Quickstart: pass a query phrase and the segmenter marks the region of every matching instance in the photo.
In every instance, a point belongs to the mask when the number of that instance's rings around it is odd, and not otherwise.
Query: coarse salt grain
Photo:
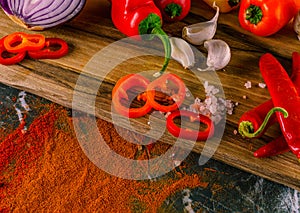
[[[261,88],[266,88],[266,84],[264,83],[260,83],[257,85]]]
[[[244,85],[247,89],[249,89],[253,86],[252,85],[251,81],[247,81]]]

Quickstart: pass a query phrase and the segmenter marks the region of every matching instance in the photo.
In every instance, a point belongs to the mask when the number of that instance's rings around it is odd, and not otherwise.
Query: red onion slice
[[[86,0],[0,0],[0,5],[5,13],[14,21],[19,24],[28,29],[33,30],[41,30],[59,25],[64,23],[70,20],[76,16],[83,8],[85,4]]]

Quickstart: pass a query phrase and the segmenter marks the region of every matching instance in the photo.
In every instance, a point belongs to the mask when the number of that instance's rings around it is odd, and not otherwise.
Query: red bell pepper
[[[172,113],[167,117],[166,123],[168,131],[174,136],[180,138],[191,140],[203,141],[213,136],[214,132],[214,125],[210,118],[206,117],[208,116],[198,114],[190,111],[181,110],[177,110],[177,111],[170,112]],[[174,121],[175,117],[176,118],[180,116],[186,117],[190,118],[190,121],[193,122],[197,121],[206,125],[206,127],[204,131],[197,130],[193,130],[188,128],[182,128],[177,125]]]
[[[25,51],[16,53],[9,53],[4,46],[4,36],[0,41],[0,64],[5,65],[12,65],[20,62],[25,58],[26,54],[26,52]]]
[[[165,60],[160,72],[163,73],[167,67],[171,56],[171,45],[168,37],[166,33],[162,29],[162,18],[160,10],[156,6],[152,0],[111,0],[112,5],[111,10],[111,14],[112,20],[116,28],[120,30],[124,34],[128,36],[133,36],[146,34],[150,34],[157,35],[161,40],[164,46],[165,52]]]
[[[267,53],[260,58],[259,65],[261,73],[267,85],[268,89],[273,101],[274,107],[279,107],[284,109],[288,114],[288,116],[281,113],[276,113],[279,124],[280,124],[281,130],[290,149],[297,157],[299,160],[300,156],[300,122],[299,118],[300,112],[300,98],[296,89],[296,88],[285,70],[276,58],[272,54]]]
[[[46,38],[45,40],[45,44],[43,48],[39,50],[33,51],[28,51],[28,54],[31,58],[36,59],[56,59],[60,58],[64,56],[68,53],[68,45],[63,39],[57,38]]]
[[[28,34],[21,32],[18,32],[7,35],[4,39],[4,46],[7,51],[12,53],[16,53],[28,51],[34,51],[39,50],[43,48],[45,44],[45,38],[43,35],[39,34]]]
[[[129,98],[127,92],[134,87],[141,87],[146,90],[148,84],[150,83],[149,80],[142,76],[138,74],[131,74],[125,76],[118,80],[112,92],[112,105],[116,112],[122,115],[130,118],[134,118],[141,117],[147,114],[152,108],[149,103],[148,100],[145,100],[145,104],[142,107],[138,108],[130,108],[125,106],[121,103],[122,99],[129,101]]]
[[[239,22],[242,27],[256,35],[261,36],[269,36],[277,32],[281,29],[296,15],[298,11],[294,0],[286,0],[282,1],[276,0],[244,0],[240,2],[239,18]]]
[[[181,20],[187,16],[190,10],[191,4],[191,0],[154,0],[155,3],[160,10],[163,18],[165,21],[170,22],[180,21]]]
[[[163,112],[170,112],[178,109],[178,108],[183,102],[185,98],[186,94],[186,88],[184,83],[177,75],[169,73],[166,73],[150,83],[147,87],[147,91],[146,93],[147,97],[147,101],[149,101],[149,104],[156,110]],[[165,93],[171,89],[171,93],[169,99],[174,101],[174,103],[170,105],[165,105],[160,103],[155,100],[156,92],[160,91],[161,92]],[[172,89],[168,88],[168,84],[172,82],[176,87],[177,88]]]

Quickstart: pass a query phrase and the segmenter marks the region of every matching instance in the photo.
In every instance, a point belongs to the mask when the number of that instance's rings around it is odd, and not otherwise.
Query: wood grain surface
[[[159,70],[163,62],[163,57],[146,55],[137,46],[126,45],[127,49],[116,49],[113,55],[106,56],[106,60],[93,61],[93,57],[110,45],[126,37],[115,28],[110,18],[110,5],[105,1],[88,1],[86,6],[80,15],[69,23],[46,31],[40,32],[47,37],[59,37],[66,40],[70,47],[70,52],[67,56],[57,60],[32,60],[28,58],[19,64],[11,66],[0,66],[0,81],[5,84],[40,96],[67,107],[92,112],[94,106],[89,106],[90,100],[95,99],[95,114],[99,118],[112,121],[111,112],[111,91],[115,83],[120,77],[129,73],[136,73],[142,70]],[[295,156],[290,153],[263,159],[253,158],[253,151],[268,142],[280,134],[280,129],[275,125],[261,139],[244,139],[239,135],[234,134],[240,116],[246,111],[270,98],[267,89],[259,88],[258,83],[263,82],[258,66],[258,61],[261,55],[268,52],[273,54],[283,65],[290,74],[291,70],[291,60],[292,52],[299,50],[300,44],[290,24],[275,35],[267,38],[255,36],[243,30],[239,25],[237,18],[237,11],[219,16],[218,27],[215,37],[226,41],[231,48],[232,58],[228,66],[224,69],[216,73],[218,80],[214,79],[215,75],[201,73],[203,79],[208,79],[213,83],[221,83],[226,98],[238,104],[235,108],[233,115],[227,115],[225,130],[220,144],[213,157],[215,159],[243,170],[296,189],[300,190],[300,165]],[[181,37],[182,28],[187,25],[208,20],[214,16],[215,11],[201,1],[193,1],[190,14],[181,22],[164,24],[164,29],[170,36]],[[205,98],[204,90],[201,86],[201,81],[197,80],[192,72],[186,70],[178,63],[172,60],[168,68],[168,72],[172,72],[181,76],[194,97]],[[1,10],[0,37],[18,31],[27,31],[14,24]],[[123,59],[124,54],[129,54],[134,50],[143,55],[129,59],[116,66],[108,74],[106,71],[112,63]],[[203,149],[204,143],[198,142],[194,145],[185,140],[181,146],[192,149],[199,154]],[[147,118],[131,120],[134,125],[143,128],[147,128]],[[161,140],[170,144],[174,144],[174,138],[166,133]],[[156,53],[162,52],[161,46],[149,46]],[[195,46],[205,57],[207,51],[201,46]],[[89,63],[100,72],[94,72],[86,68]],[[244,85],[248,81],[252,81],[252,89],[247,89]],[[79,102],[74,103],[73,99],[74,91]],[[101,83],[101,87],[95,92],[95,87]],[[79,75],[82,81],[78,84]],[[164,121],[156,120],[163,125]],[[243,96],[247,96],[246,100]]]

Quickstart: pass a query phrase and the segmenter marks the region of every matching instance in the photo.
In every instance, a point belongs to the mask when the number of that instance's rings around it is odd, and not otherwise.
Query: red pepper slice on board
[[[297,157],[299,160],[300,156],[300,118],[299,120],[300,112],[300,97],[297,92],[296,88],[285,70],[277,59],[271,54],[268,53],[261,56],[259,63],[260,70],[263,77],[267,85],[268,89],[273,101],[274,107],[279,107],[285,109],[286,113],[276,113],[277,118],[281,128],[281,130],[290,149]]]
[[[153,81],[148,85],[146,95],[147,93],[147,100],[152,107],[156,110],[163,112],[170,112],[178,109],[178,108],[183,102],[185,98],[186,94],[186,88],[184,82],[177,75],[169,73],[167,73],[160,76],[160,77]],[[155,96],[156,96],[156,92],[162,90],[160,91],[164,93],[169,90],[168,85],[169,83],[173,83],[176,87],[177,93],[175,90],[175,93],[170,95],[169,99],[174,101],[174,103],[170,105],[164,105],[156,101]]]
[[[31,58],[36,59],[56,59],[60,58],[64,56],[68,53],[68,45],[63,39],[57,38],[46,38],[45,40],[45,44],[43,48],[39,50],[33,51],[28,51],[28,54]]]
[[[238,16],[241,27],[251,32],[256,35],[261,36],[269,36],[277,32],[281,29],[296,15],[298,11],[294,0],[286,0],[282,1],[270,0],[243,0],[240,4],[240,8]]]
[[[158,8],[160,9],[163,19],[168,22],[172,22],[179,21],[181,20],[187,16],[190,10],[191,4],[191,0],[154,0],[155,3]]]
[[[45,38],[43,35],[39,34],[28,34],[21,32],[18,32],[7,35],[4,39],[4,46],[8,52],[15,53],[27,51],[39,50],[43,48],[45,44]]]
[[[189,111],[182,110],[172,111],[171,113],[167,118],[166,123],[168,131],[174,136],[180,138],[191,140],[203,141],[213,136],[214,132],[214,125],[210,118],[204,115],[199,114]],[[197,121],[206,125],[206,129],[203,131],[195,130],[186,128],[182,128],[175,124],[174,119],[181,116],[190,118],[191,122],[193,122]]]
[[[128,36],[134,36],[146,34],[152,34],[158,36],[161,40],[164,46],[165,54],[165,60],[160,72],[163,73],[167,67],[171,56],[171,45],[168,37],[166,33],[162,29],[162,18],[160,10],[158,9],[153,0],[136,0],[132,1],[124,0],[111,0],[112,5],[111,10],[111,14],[112,20],[115,26],[119,31]]]
[[[135,87],[141,87],[146,90],[148,84],[150,83],[149,80],[142,76],[138,74],[131,74],[125,76],[118,80],[112,92],[112,104],[116,112],[122,115],[130,118],[134,118],[141,117],[147,114],[152,108],[149,103],[148,100],[145,100],[145,104],[142,107],[138,108],[129,108],[125,106],[121,103],[121,99],[129,100],[128,96],[127,91]]]
[[[4,45],[3,41],[5,37],[0,40],[0,64],[5,65],[12,65],[20,62],[25,58],[26,54],[26,52],[10,53],[8,52],[4,46]]]

